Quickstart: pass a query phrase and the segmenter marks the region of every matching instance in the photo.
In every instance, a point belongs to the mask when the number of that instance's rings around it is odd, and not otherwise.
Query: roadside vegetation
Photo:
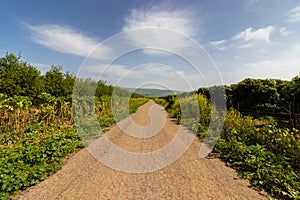
[[[83,103],[87,103],[90,98],[92,105],[86,105],[82,108],[94,109],[97,117],[97,121],[103,129],[112,125],[116,120],[120,120],[129,114],[135,112],[137,108],[149,100],[137,94],[132,94],[129,103],[129,112],[120,111],[119,118],[115,119],[111,109],[116,104],[121,105],[123,100],[122,98],[111,100],[111,95],[116,88],[119,92],[128,93],[128,91],[108,85],[104,82],[100,81],[97,82],[90,79],[80,79],[76,80],[74,76],[69,73],[63,73],[61,67],[53,67],[43,75],[34,67],[21,60],[20,56],[16,56],[12,54],[8,54],[0,60],[0,173],[0,199],[9,199],[22,190],[43,180],[61,168],[64,158],[85,146],[82,136],[78,132],[74,124],[74,114],[85,113],[88,111],[72,107],[72,100],[77,101],[84,99]],[[89,88],[97,88],[92,97],[85,94],[80,98],[72,98],[74,82],[78,85],[76,93],[89,91]],[[126,111],[128,104],[121,107]],[[85,118],[83,123],[88,122],[90,118]]]
[[[240,177],[248,178],[257,189],[263,189],[269,193],[274,197],[280,199],[300,199],[300,133],[299,129],[300,97],[300,77],[298,75],[290,81],[285,81],[268,79],[264,80],[247,79],[237,84],[223,87],[226,91],[227,108],[224,126],[213,150],[216,153],[226,162],[228,166],[235,168],[239,173]],[[208,128],[210,121],[211,113],[217,112],[218,108],[210,101],[210,93],[216,92],[221,86],[209,88],[201,88],[196,91],[175,96],[169,96],[155,99],[157,103],[163,105],[169,113],[171,117],[176,118],[177,122],[182,124],[192,130],[203,140],[207,134],[211,134]],[[195,118],[196,114],[191,111],[199,106],[200,114],[199,118]],[[190,108],[189,116],[184,116],[183,111],[188,104]]]
[[[64,158],[85,146],[85,136],[80,133],[92,133],[92,136],[99,137],[100,131],[94,129],[100,125],[103,130],[132,113],[140,106],[149,100],[140,95],[133,93],[129,100],[122,98],[128,94],[127,90],[109,85],[102,81],[95,81],[91,79],[77,79],[70,73],[63,73],[61,67],[55,65],[43,75],[36,68],[21,60],[20,56],[9,54],[0,59],[0,199],[9,199],[21,191],[43,180],[61,168]],[[225,99],[227,103],[227,110],[225,114],[225,123],[214,149],[229,166],[237,169],[241,177],[250,179],[252,184],[259,189],[262,188],[278,199],[300,199],[300,133],[299,129],[300,99],[300,76],[296,76],[290,81],[286,81],[270,79],[246,79],[236,84],[229,86],[217,86],[209,88],[200,88],[193,92],[156,98],[156,102],[164,106],[173,118],[195,132],[202,141],[209,134],[215,134],[209,128],[211,116],[219,117],[211,113],[218,113],[219,108],[211,102],[210,96],[223,87],[226,93]],[[78,128],[75,124],[84,125]],[[95,113],[95,117],[88,113]]]

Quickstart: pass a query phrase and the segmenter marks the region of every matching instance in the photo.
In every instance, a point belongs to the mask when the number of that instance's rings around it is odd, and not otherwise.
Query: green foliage
[[[227,102],[227,109],[234,108],[239,111],[253,116],[261,117],[266,115],[273,116],[283,127],[288,125],[289,127],[300,128],[300,76],[296,76],[291,81],[287,81],[276,79],[254,79],[248,78],[236,84],[233,84],[229,86],[215,86],[207,88],[200,88],[196,91],[198,94],[202,94],[212,101],[211,95],[216,96],[215,94],[223,94],[215,92],[221,87],[225,88],[226,93],[226,97],[217,97],[222,99],[226,98]]]
[[[98,97],[107,96],[111,96],[113,91],[116,88],[110,85],[107,85],[106,82],[100,80],[100,81],[97,82],[96,92],[96,96]],[[125,91],[124,89],[123,91]]]
[[[228,166],[236,168],[238,170],[241,177],[250,179],[253,185],[257,186],[264,189],[268,192],[275,197],[283,199],[298,199],[300,198],[299,194],[300,188],[299,176],[291,166],[288,158],[281,155],[277,155],[272,152],[268,150],[263,146],[258,144],[246,146],[243,142],[239,142],[235,140],[228,142],[222,139],[220,139],[215,148],[215,151],[219,152],[227,162]]]
[[[66,96],[64,97],[71,95],[73,91],[73,87],[75,79],[76,78],[69,73],[68,72],[64,74],[62,71],[61,73],[62,67],[58,66],[53,66],[52,65],[51,70],[47,71],[44,77],[43,77],[45,84],[45,91],[53,96],[57,97]]]
[[[106,127],[107,127],[114,123],[119,121],[127,117],[131,114],[135,112],[136,112],[137,108],[149,101],[148,100],[147,98],[128,98],[130,99],[123,97],[119,98],[113,98],[113,100],[110,105],[111,107],[111,109],[106,110],[109,112],[103,113],[106,115],[98,115],[99,119],[99,121],[102,121],[106,123],[101,126]]]
[[[56,98],[47,93],[42,93],[33,101],[31,97],[21,96],[8,97],[4,94],[0,94],[0,120],[1,128],[0,133],[11,132],[19,132],[21,133],[27,130],[29,124],[40,123],[41,125],[48,126],[54,123],[58,123],[59,124],[64,123],[71,124],[71,107],[69,102],[65,101],[62,97]],[[38,102],[36,106],[34,105]]]
[[[198,134],[202,139],[205,135],[206,130],[207,131],[213,109],[213,106],[205,96],[200,94],[188,95],[182,97],[170,96],[160,98],[160,99],[156,98],[155,101],[165,107],[165,108],[169,113],[169,117],[176,118],[177,122],[185,126]]]
[[[272,118],[265,118],[264,121],[259,121],[249,116],[244,116],[237,110],[231,108],[226,114],[225,124],[221,135],[214,149],[214,151],[219,153],[229,166],[237,169],[241,177],[250,179],[253,185],[264,189],[276,198],[285,199],[300,199],[300,132],[296,129],[280,128]],[[179,97],[169,96],[164,98],[156,99],[156,101],[165,107],[170,114],[170,116],[175,118],[183,124],[198,134],[201,140],[206,136],[205,140],[209,140],[211,135],[213,137],[216,131],[208,129],[210,120],[210,116],[214,116],[214,120],[218,121],[218,115],[210,115],[217,111],[213,104],[209,102],[206,96],[202,95],[197,95],[197,101],[193,97],[191,92],[190,96]],[[182,109],[194,110],[199,105],[200,115],[197,119],[193,112],[188,112],[188,116],[182,117]],[[256,126],[260,123],[260,127]]]
[[[131,114],[137,111],[138,108],[148,102],[150,100],[147,98],[140,97],[136,98],[134,97],[130,99],[129,106],[129,110],[130,114]]]
[[[99,136],[97,129],[99,125],[103,128],[108,127],[127,116],[149,100],[133,93],[130,98],[123,98],[130,94],[127,90],[109,85],[102,81],[97,81],[90,79],[77,79],[69,73],[63,73],[61,67],[53,67],[43,77],[36,68],[21,60],[20,55],[6,54],[5,58],[0,58],[0,172],[0,199],[9,199],[17,192],[42,180],[60,168],[62,163],[62,158],[78,149],[83,147],[83,143],[79,140]],[[209,88],[201,88],[196,91],[175,96],[171,95],[161,98],[155,98],[155,101],[163,106],[177,122],[182,124],[197,133],[200,139],[214,137],[216,130],[207,129],[212,118],[218,122],[221,113],[215,114],[221,109],[215,106],[216,101],[226,98],[228,108],[232,108],[227,113],[223,132],[214,150],[219,153],[228,165],[237,169],[241,177],[249,178],[253,185],[263,188],[275,197],[283,199],[300,199],[300,133],[298,129],[292,128],[282,128],[270,117],[260,121],[248,116],[243,116],[238,110],[242,111],[249,110],[251,115],[263,113],[284,113],[290,122],[290,126],[299,127],[300,101],[300,76],[296,76],[290,81],[285,81],[273,79],[246,79],[236,84],[229,86],[225,86],[226,96],[218,91],[225,89],[222,85]],[[81,127],[76,131],[73,123],[74,116]],[[73,94],[73,108],[71,104],[71,94]],[[116,97],[112,101],[113,93]],[[211,99],[211,95],[218,98]],[[257,121],[261,125],[257,128]],[[76,119],[78,115],[83,117]]]
[[[164,107],[165,108],[166,108],[168,104],[169,104],[167,100],[163,98],[154,98],[153,100],[158,104]]]
[[[300,148],[299,131],[295,129],[281,129],[271,120],[268,125],[266,125],[260,128],[255,127],[255,120],[251,117],[247,116],[243,116],[237,111],[233,109],[227,113],[225,125],[221,138],[214,149],[217,153],[218,151],[226,161],[228,165],[235,168],[239,171],[241,176],[250,179],[253,185],[263,188],[268,192],[275,197],[287,199],[296,199],[300,198],[300,179],[299,162]]]
[[[231,91],[229,95],[230,95],[233,107],[243,110],[255,110],[259,108],[263,109],[268,105],[276,105],[279,101],[279,95],[277,89],[277,84],[276,80],[270,79],[249,79],[249,78],[231,86]]]
[[[73,94],[74,83],[76,83],[75,94],[82,96],[84,95],[101,97],[102,96],[110,96],[115,88],[114,86],[108,85],[102,81],[96,81],[89,78],[87,79],[77,79],[71,74],[69,72],[63,73],[61,66],[54,66],[42,76],[39,70],[25,62],[21,60],[21,56],[16,56],[13,54],[6,54],[6,56],[0,59],[0,93],[6,94],[8,97],[21,96],[26,96],[35,98],[41,93],[47,93],[52,95],[50,96],[69,98]],[[124,89],[122,90],[128,92],[128,91]]]
[[[75,81],[75,77],[68,73],[61,72],[61,67],[53,67],[42,77],[39,71],[35,68],[20,60],[20,56],[17,57],[12,54],[7,55],[0,59],[0,123],[1,127],[0,132],[0,199],[10,199],[18,192],[43,180],[49,175],[60,169],[63,158],[78,149],[84,147],[85,137],[91,138],[91,132],[96,132],[92,136],[99,137],[98,129],[99,125],[103,128],[107,127],[116,122],[112,113],[112,106],[111,97],[115,87],[106,85],[105,82],[99,81],[97,82],[91,79],[80,79],[76,80],[76,88],[72,97],[73,107],[70,99]],[[144,98],[131,98],[129,102],[129,113],[135,112],[136,109],[148,100]],[[80,128],[75,129],[73,119],[80,113],[83,117],[79,119]],[[130,94],[127,90],[118,88],[119,93],[126,94]],[[123,99],[119,98],[119,103],[123,104]],[[120,119],[129,115],[120,115]]]
[[[0,93],[3,93],[11,97],[15,95],[30,96],[34,96],[43,90],[43,82],[39,72],[36,68],[31,66],[25,62],[21,61],[20,54],[18,57],[12,54],[6,54],[6,56],[0,59]]]
[[[0,199],[8,199],[17,192],[37,183],[45,178],[50,174],[61,168],[63,158],[77,149],[85,146],[80,140],[92,139],[92,136],[99,137],[99,133],[91,134],[92,131],[98,130],[99,125],[103,128],[111,126],[115,121],[112,110],[110,97],[104,96],[95,101],[95,106],[92,97],[87,102],[85,97],[83,103],[91,103],[84,107],[94,110],[99,121],[95,121],[90,115],[84,115],[83,121],[77,123],[81,123],[80,129],[75,129],[72,119],[71,105],[68,101],[64,101],[61,97],[55,97],[47,93],[41,93],[38,97],[39,104],[35,106],[29,97],[18,96],[12,97],[8,97],[4,94],[0,94],[0,120],[1,124],[0,145]],[[129,102],[129,109],[130,113],[135,112],[137,108],[149,100],[145,98],[131,98]],[[88,113],[92,110],[82,110],[79,106],[75,112]],[[88,133],[88,135],[78,134],[80,133]],[[77,97],[75,100],[80,101]]]
[[[50,174],[60,169],[62,162],[62,158],[79,148],[83,147],[74,128],[67,128],[56,126],[50,127],[36,126],[32,131],[19,135],[17,133],[13,132],[0,135],[1,139],[0,148],[0,194],[0,199],[7,199],[17,191],[33,185],[46,178]]]

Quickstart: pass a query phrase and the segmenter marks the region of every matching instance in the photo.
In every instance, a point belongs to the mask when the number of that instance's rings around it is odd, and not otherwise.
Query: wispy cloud
[[[252,48],[257,46],[258,45],[271,44],[271,39],[270,41],[271,33],[276,29],[272,26],[268,26],[263,28],[255,30],[251,27],[244,30],[238,33],[232,37],[228,39],[219,40],[217,41],[213,41],[209,42],[209,45],[215,49],[220,50],[224,50],[230,48]],[[287,29],[283,29],[282,31],[287,31],[284,33],[288,33]]]
[[[209,45],[214,46],[216,47],[221,45],[222,44],[226,43],[228,41],[225,39],[223,40],[213,41],[209,42]]]
[[[140,47],[150,47],[158,45],[163,46],[168,50],[177,50],[186,48],[188,46],[187,42],[182,39],[184,37],[179,37],[174,34],[170,34],[170,31],[174,31],[180,34],[182,34],[188,37],[196,37],[199,32],[199,28],[201,19],[195,11],[191,8],[171,8],[170,5],[162,4],[157,5],[153,5],[136,9],[131,9],[129,16],[124,17],[124,25],[122,29],[123,31],[127,31],[137,29],[145,29],[144,33],[139,35],[128,33],[127,38],[133,43],[131,44]],[[155,28],[156,31],[150,32],[152,31],[146,28]],[[144,51],[151,54],[155,52],[152,51]],[[161,33],[156,30],[162,29]],[[168,32],[164,30],[170,30]]]
[[[290,34],[291,32],[285,27],[281,27],[283,28],[280,28],[279,32],[282,36],[286,36]]]
[[[174,9],[167,6],[163,4],[154,5],[143,8],[137,9],[133,9],[130,11],[130,15],[124,18],[125,23],[122,29],[124,31],[135,29],[144,28],[162,28],[172,30],[184,34],[188,36],[194,36],[197,34],[199,27],[199,19],[196,20],[196,14],[194,10],[186,8],[187,9]]]
[[[288,23],[289,22],[293,22],[291,23],[298,22],[300,21],[300,6],[299,6],[297,7],[296,7],[292,9],[289,10],[286,15]]]
[[[240,40],[242,40],[246,42],[255,41],[264,41],[262,42],[270,43],[270,39],[271,33],[274,29],[274,27],[273,26],[270,26],[256,30],[253,30],[253,28],[248,28],[234,36],[233,39]]]
[[[108,57],[110,53],[110,49],[107,47],[99,48],[95,48],[101,43],[97,39],[87,36],[81,32],[73,28],[63,26],[55,25],[46,25],[34,26],[24,23],[25,26],[31,33],[33,41],[43,46],[55,51],[75,55],[85,57],[89,55],[93,49],[97,52],[93,52],[92,57],[99,59],[103,59]]]
[[[223,40],[221,40],[213,41],[209,42],[209,45],[214,48],[220,50],[224,50],[228,48],[227,46],[222,46],[224,45],[229,41],[226,39]]]

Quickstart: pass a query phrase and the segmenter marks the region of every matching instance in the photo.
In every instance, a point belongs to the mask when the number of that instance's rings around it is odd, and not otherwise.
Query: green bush
[[[207,131],[213,109],[212,105],[209,101],[204,95],[199,94],[197,95],[182,97],[167,97],[167,99],[156,99],[156,102],[160,104],[165,107],[165,108],[169,113],[169,117],[176,118],[177,122],[185,126],[196,133],[202,138],[205,136],[205,132]]]
[[[35,184],[44,179],[50,174],[58,170],[62,165],[62,159],[79,148],[83,148],[83,144],[80,141],[77,133],[74,128],[65,128],[57,126],[49,127],[45,127],[39,126],[33,131],[22,134],[24,135],[19,135],[13,132],[4,134],[1,135],[0,154],[0,199],[7,199],[9,198],[18,191]]]
[[[236,168],[240,172],[240,176],[251,180],[253,185],[263,188],[272,195],[277,198],[290,199],[300,199],[300,183],[299,162],[300,150],[299,131],[295,129],[281,129],[272,121],[260,128],[255,127],[255,120],[251,117],[247,116],[243,116],[237,111],[232,109],[227,114],[223,133],[214,149],[217,152],[222,156],[229,166]]]
[[[239,142],[235,140],[231,140],[230,142],[220,139],[216,146],[214,150],[220,153],[223,159],[227,162],[228,166],[236,168],[238,170],[241,177],[250,179],[253,185],[257,186],[264,189],[268,192],[275,197],[279,198],[288,199],[299,199],[300,184],[299,176],[290,165],[290,161],[288,158],[281,155],[277,155],[272,152],[267,150],[265,147],[258,144],[246,146],[243,142]]]

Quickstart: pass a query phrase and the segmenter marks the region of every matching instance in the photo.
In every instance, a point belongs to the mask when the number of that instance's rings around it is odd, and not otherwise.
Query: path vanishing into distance
[[[86,148],[79,151],[66,161],[62,169],[44,181],[30,188],[14,198],[17,199],[106,199],[130,199],[134,200],[141,199],[155,200],[160,199],[231,199],[269,199],[266,193],[257,191],[250,187],[250,181],[238,178],[236,171],[225,166],[225,163],[216,158],[211,157],[205,158],[199,158],[199,151],[202,143],[190,132],[183,127],[174,123],[172,119],[168,118],[165,110],[160,106],[150,101],[138,109],[130,118],[126,118],[117,125],[112,126],[106,134]]]

